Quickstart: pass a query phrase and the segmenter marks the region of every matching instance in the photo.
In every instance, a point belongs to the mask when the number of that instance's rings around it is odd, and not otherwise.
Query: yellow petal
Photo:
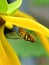
[[[48,53],[49,55],[49,41],[47,37],[42,34],[38,33],[37,34],[39,37],[43,45]]]
[[[19,17],[31,19],[35,20],[35,18],[30,16],[30,15],[27,14],[23,12],[18,10],[19,11],[15,11],[17,12],[13,14],[10,14],[15,17]],[[6,25],[7,28],[12,29],[12,25]]]
[[[26,18],[34,20],[37,20],[35,18],[29,15],[28,14],[18,10],[19,11],[15,11],[17,12],[11,15],[13,16],[18,17]]]
[[[1,39],[0,41],[0,65],[11,65],[7,57],[2,44]]]
[[[34,20],[29,19],[25,18],[17,17],[7,16],[3,15],[5,16],[1,16],[6,22],[7,23],[10,25],[14,25],[18,26],[31,30],[41,33],[49,37],[49,29],[46,27],[42,25]]]
[[[7,62],[6,61],[7,61],[7,59],[4,58],[4,55],[2,54],[1,60],[2,60],[2,57],[4,62],[3,63],[5,63],[4,65],[21,65],[20,61],[19,61],[17,54],[15,53],[14,49],[11,47],[10,43],[9,44],[4,35],[4,27],[2,26],[2,27],[0,27],[0,40],[2,41],[0,43],[2,42],[2,45],[4,49],[3,49],[5,52],[6,55],[11,64],[6,64]],[[0,49],[1,52],[3,51]],[[2,47],[1,47],[2,48]],[[1,53],[0,53],[1,54]]]
[[[9,25],[9,23],[6,23],[6,27],[9,29],[12,29],[13,27],[13,25]]]

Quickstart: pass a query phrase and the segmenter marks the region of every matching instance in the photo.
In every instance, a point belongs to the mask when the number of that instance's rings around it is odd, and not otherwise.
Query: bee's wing
[[[7,38],[14,39],[21,39],[21,37],[15,32],[12,32],[8,33],[5,35]]]

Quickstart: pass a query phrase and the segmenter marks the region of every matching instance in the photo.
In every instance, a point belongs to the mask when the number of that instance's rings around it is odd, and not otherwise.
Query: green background
[[[17,54],[22,57],[27,57],[31,56],[36,57],[44,56],[48,57],[48,54],[41,42],[38,36],[36,35],[35,34],[36,38],[36,42],[32,43],[33,42],[26,41],[23,39],[13,39],[7,38],[7,39],[10,43],[14,49]],[[7,36],[16,37],[16,35],[15,34],[11,34]],[[31,31],[27,30],[27,32],[34,34],[34,32],[32,33]]]

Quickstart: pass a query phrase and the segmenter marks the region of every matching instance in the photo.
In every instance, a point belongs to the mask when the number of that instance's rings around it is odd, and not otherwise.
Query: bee
[[[23,39],[31,42],[35,42],[36,40],[35,36],[26,32],[22,27],[19,27],[18,29],[19,33],[23,38]]]
[[[5,33],[6,37],[10,38],[11,39],[23,39],[27,41],[34,42],[36,42],[36,40],[35,36],[31,34],[26,32],[24,28],[20,27],[18,27],[18,35],[16,32],[12,32],[14,31],[10,29],[10,30],[6,28],[5,29]],[[15,36],[12,36],[13,35]]]

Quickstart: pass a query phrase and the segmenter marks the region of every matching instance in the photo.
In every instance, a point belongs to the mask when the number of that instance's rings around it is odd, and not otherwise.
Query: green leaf
[[[8,5],[7,0],[0,0],[0,13],[6,13],[7,11]]]
[[[16,1],[8,5],[8,9],[7,14],[10,14],[14,12],[19,8],[22,3],[22,0],[16,0]]]
[[[13,39],[7,38],[7,39],[10,43],[14,49],[17,54],[22,57],[26,57],[30,56],[37,57],[44,55],[44,56],[48,57],[47,51],[45,49],[40,40],[38,36],[36,36],[36,39],[37,41],[33,43],[28,41],[26,41],[23,39]],[[16,35],[14,34],[13,34],[14,36]]]

